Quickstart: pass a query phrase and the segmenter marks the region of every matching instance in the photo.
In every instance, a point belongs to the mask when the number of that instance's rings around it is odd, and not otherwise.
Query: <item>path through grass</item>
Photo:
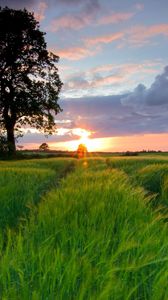
[[[75,171],[62,180],[60,188],[54,188],[44,196],[38,207],[36,214],[32,213],[24,226],[20,226],[18,233],[14,234],[12,230],[8,230],[8,240],[6,249],[2,254],[0,262],[0,289],[2,299],[34,299],[38,300],[87,299],[119,299],[123,300],[134,299],[150,299],[155,300],[168,299],[167,281],[168,277],[168,232],[167,223],[163,222],[163,216],[151,209],[148,203],[149,199],[145,195],[143,188],[133,186],[128,177],[123,171],[115,169],[108,169],[104,159],[92,159],[79,162]]]

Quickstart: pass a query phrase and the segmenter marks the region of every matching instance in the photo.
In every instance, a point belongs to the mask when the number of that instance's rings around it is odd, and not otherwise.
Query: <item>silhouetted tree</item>
[[[43,131],[48,134],[52,132],[55,126],[54,115],[60,112],[61,109],[57,102],[62,83],[59,77],[56,65],[58,61],[59,57],[47,51],[44,37],[44,33],[39,30],[39,23],[35,20],[34,15],[26,10],[15,10],[7,8],[0,9],[0,128],[6,129],[9,152],[15,152],[15,134],[21,127],[27,124],[38,129]]]
[[[83,144],[79,144],[77,151],[77,156],[78,158],[82,158],[86,156],[87,152],[87,147]]]
[[[49,147],[47,143],[43,143],[39,146],[39,150],[45,151],[49,150]]]
[[[6,137],[1,135],[0,138],[0,154],[4,154],[8,152],[8,148],[7,139],[5,138]]]

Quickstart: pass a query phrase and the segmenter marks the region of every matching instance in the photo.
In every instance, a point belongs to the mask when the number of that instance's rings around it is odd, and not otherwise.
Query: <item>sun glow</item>
[[[95,151],[101,148],[101,141],[98,139],[91,139],[90,137],[93,132],[91,131],[80,128],[76,128],[74,129],[73,130],[73,134],[80,137],[79,139],[70,141],[71,142],[67,142],[68,149],[71,150],[76,150],[78,148],[79,144],[84,144],[86,147],[88,151]]]

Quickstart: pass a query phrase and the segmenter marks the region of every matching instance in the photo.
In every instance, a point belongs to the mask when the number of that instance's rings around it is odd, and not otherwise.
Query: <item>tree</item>
[[[0,156],[2,154],[6,154],[8,151],[8,146],[7,141],[5,137],[6,136],[0,135]]]
[[[39,146],[39,150],[45,151],[49,150],[49,147],[47,143],[43,143]]]
[[[17,147],[19,150],[23,150],[24,146],[22,145],[17,145]]]
[[[82,158],[86,156],[87,152],[88,152],[86,146],[83,144],[79,144],[77,151],[77,156],[78,158]]]
[[[55,127],[54,116],[61,111],[58,101],[58,96],[62,86],[62,83],[59,77],[56,65],[59,59],[59,57],[48,51],[44,37],[45,33],[41,32],[39,28],[39,23],[35,20],[34,15],[26,10],[17,10],[6,8],[0,9],[0,128],[6,131],[9,152],[15,152],[15,134],[25,125],[29,125],[43,131],[44,133],[51,134]]]

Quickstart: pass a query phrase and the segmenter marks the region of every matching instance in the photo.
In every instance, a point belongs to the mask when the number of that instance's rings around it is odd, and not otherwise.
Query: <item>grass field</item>
[[[39,159],[8,162],[0,162],[0,299],[5,300],[28,300],[57,300],[114,299],[129,300],[137,299],[168,300],[168,222],[168,156],[158,155],[154,156],[124,157],[100,157],[81,160],[71,159]]]

